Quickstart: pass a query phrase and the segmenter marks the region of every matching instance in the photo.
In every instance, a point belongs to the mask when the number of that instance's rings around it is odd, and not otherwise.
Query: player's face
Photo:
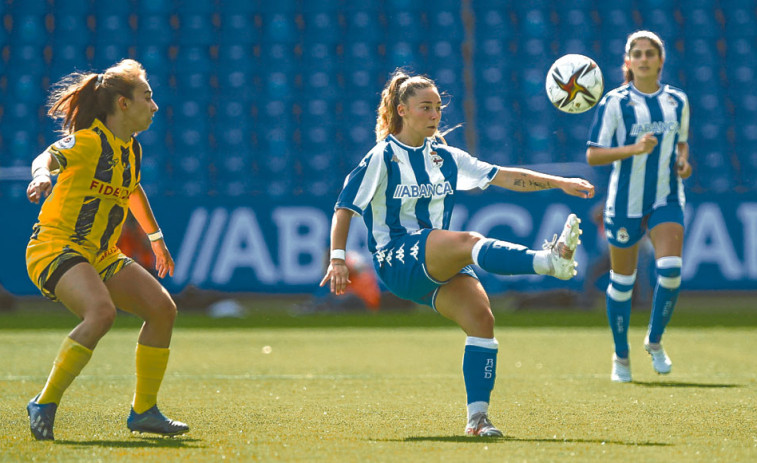
[[[436,132],[440,123],[442,108],[442,103],[438,90],[434,87],[428,87],[416,91],[415,95],[409,97],[406,103],[398,105],[398,113],[402,117],[403,121],[402,133],[415,143],[413,146],[420,146],[425,138],[433,136]]]
[[[151,125],[153,116],[158,109],[157,105],[152,98],[152,92],[151,88],[145,79],[140,77],[134,90],[132,98],[126,100],[126,108],[124,112],[125,119],[132,133],[140,132],[146,130]]]
[[[638,39],[630,50],[629,55],[626,59],[629,67],[634,75],[634,79],[658,79],[663,62],[658,49],[647,39]]]

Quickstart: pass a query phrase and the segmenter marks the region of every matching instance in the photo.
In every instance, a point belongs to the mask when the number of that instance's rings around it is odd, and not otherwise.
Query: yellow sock
[[[159,348],[143,345],[138,343],[136,350],[136,389],[132,406],[136,413],[143,413],[157,403],[157,395],[167,366],[170,348]]]
[[[66,337],[61,346],[46,384],[39,397],[37,403],[44,404],[53,402],[57,404],[61,399],[64,392],[78,375],[91,358],[92,354],[92,350],[80,344],[69,337]]]

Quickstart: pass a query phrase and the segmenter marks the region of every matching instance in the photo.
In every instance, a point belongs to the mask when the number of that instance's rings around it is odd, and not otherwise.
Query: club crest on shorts
[[[622,227],[618,230],[617,235],[617,241],[621,243],[625,243],[629,241],[630,238],[627,229],[624,227]]]

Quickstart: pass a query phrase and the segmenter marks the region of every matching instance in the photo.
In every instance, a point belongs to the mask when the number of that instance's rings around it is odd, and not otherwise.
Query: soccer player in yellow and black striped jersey
[[[49,116],[62,119],[62,131],[67,135],[39,155],[32,164],[32,180],[27,189],[28,200],[37,203],[46,196],[27,248],[27,268],[31,279],[46,297],[59,301],[82,320],[64,340],[44,388],[27,406],[32,434],[37,440],[52,440],[55,415],[63,393],[88,362],[96,345],[113,324],[117,307],[144,319],[136,349],[136,389],[127,423],[129,430],[167,435],[183,434],[189,430],[186,424],[166,418],[157,408],[157,394],[166,369],[176,307],[168,292],[149,272],[121,252],[116,245],[128,212],[132,213],[150,239],[159,278],[173,273],[174,264],[140,181],[141,148],[134,135],[148,128],[158,107],[152,98],[152,92],[141,64],[127,58],[100,74],[72,73],[57,84],[51,94]],[[50,177],[59,174],[54,188]]]

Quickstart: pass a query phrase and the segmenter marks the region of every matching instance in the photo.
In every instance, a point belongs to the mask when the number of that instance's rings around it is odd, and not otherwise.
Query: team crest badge
[[[628,242],[630,238],[627,229],[624,227],[622,227],[618,230],[617,234],[617,238],[618,242],[623,243],[624,243]]]
[[[438,155],[436,151],[431,151],[430,153],[430,157],[431,161],[436,168],[441,168],[443,164],[443,158],[439,155]]]
[[[56,142],[54,146],[58,149],[61,150],[68,149],[72,148],[75,144],[75,136],[72,134],[63,138]]]

